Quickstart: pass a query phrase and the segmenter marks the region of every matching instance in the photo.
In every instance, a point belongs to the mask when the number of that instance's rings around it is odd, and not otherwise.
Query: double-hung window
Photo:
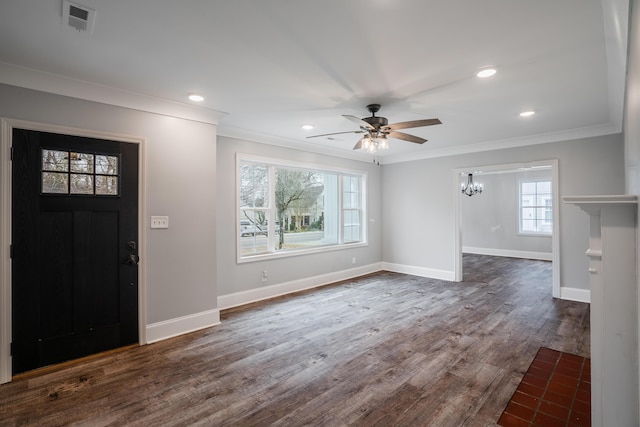
[[[551,181],[546,180],[540,181],[520,181],[519,186],[519,234],[552,235],[552,200]]]
[[[362,172],[330,168],[238,154],[237,160],[238,182],[237,188],[238,196],[237,226],[238,234],[238,261],[242,262],[269,257],[279,257],[295,254],[336,249],[349,245],[366,244],[366,174]]]

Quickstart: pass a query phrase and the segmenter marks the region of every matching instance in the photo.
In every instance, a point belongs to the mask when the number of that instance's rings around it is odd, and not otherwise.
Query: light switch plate
[[[151,216],[151,224],[150,228],[153,229],[168,229],[169,227],[169,217],[167,216]]]

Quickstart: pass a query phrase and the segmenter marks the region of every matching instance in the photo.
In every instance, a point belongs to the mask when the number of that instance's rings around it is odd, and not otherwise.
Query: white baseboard
[[[146,326],[146,338],[147,344],[159,341],[220,324],[220,319],[219,308],[207,311],[155,323]]]
[[[382,263],[375,263],[368,265],[359,267],[301,279],[250,290],[219,296],[217,300],[219,309],[221,310],[259,301],[300,291],[313,288],[356,277],[376,272],[382,270]]]
[[[560,286],[560,299],[573,301],[580,302],[590,303],[590,290],[581,289],[575,288],[564,287]]]
[[[453,271],[441,270],[429,268],[405,265],[383,262],[382,265],[382,269],[388,271],[436,279],[448,281],[455,281],[455,275]]]
[[[497,249],[489,248],[467,247],[465,245],[462,249],[462,253],[467,253],[483,255],[498,256],[517,258],[551,261],[553,254],[550,252],[545,252],[523,251],[517,250]]]

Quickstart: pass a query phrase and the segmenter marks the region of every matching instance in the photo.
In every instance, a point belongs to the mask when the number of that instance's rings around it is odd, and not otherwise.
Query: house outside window
[[[334,169],[239,154],[237,160],[238,181],[237,194],[238,263],[252,260],[337,249],[360,244],[366,244],[365,210],[366,202],[366,173]]]
[[[552,218],[552,200],[551,181],[547,180],[540,181],[520,181],[519,186],[519,234],[542,235],[551,235],[553,227]]]

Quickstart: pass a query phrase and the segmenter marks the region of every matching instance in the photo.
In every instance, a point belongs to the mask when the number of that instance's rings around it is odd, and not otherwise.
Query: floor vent
[[[95,18],[95,10],[67,0],[63,0],[63,23],[64,23],[77,30],[83,32],[87,32],[91,33],[93,29],[93,25]]]

